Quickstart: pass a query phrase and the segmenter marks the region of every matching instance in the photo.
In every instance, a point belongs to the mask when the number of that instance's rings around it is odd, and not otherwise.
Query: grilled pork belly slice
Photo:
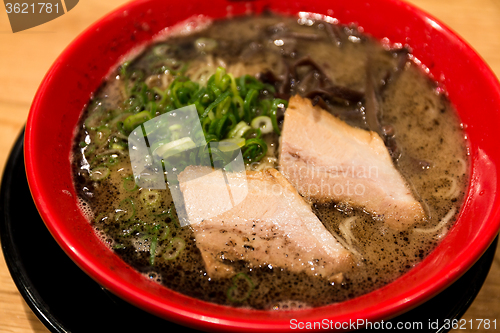
[[[414,197],[408,185],[395,167],[382,139],[377,133],[353,127],[349,125],[317,106],[313,106],[310,100],[295,95],[290,100],[285,115],[280,146],[280,170],[301,195],[320,202],[342,202],[359,207],[379,218],[383,218],[387,225],[395,229],[404,229],[424,218],[425,214],[422,206]]]
[[[209,277],[228,277],[236,273],[227,262],[242,260],[247,262],[252,267],[266,266],[283,268],[296,273],[302,272],[336,281],[342,278],[342,273],[351,269],[354,264],[350,253],[328,232],[309,206],[291,185],[276,169],[254,172],[226,173],[206,167],[189,166],[179,176],[179,184],[184,198],[188,218],[193,229],[197,246],[201,252]],[[225,212],[216,207],[217,215],[213,214],[215,205],[226,208]],[[236,205],[232,205],[233,199],[228,200],[223,198],[239,198]]]

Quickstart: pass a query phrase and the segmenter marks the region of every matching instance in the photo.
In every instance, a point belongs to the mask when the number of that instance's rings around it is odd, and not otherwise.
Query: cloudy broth
[[[320,306],[353,298],[385,285],[421,262],[446,234],[457,216],[467,187],[468,159],[464,135],[453,107],[432,81],[411,61],[407,49],[387,49],[354,27],[296,18],[264,15],[212,22],[206,29],[191,35],[172,37],[149,47],[135,59],[122,66],[105,81],[89,103],[82,117],[74,139],[73,164],[75,186],[81,199],[91,210],[88,215],[97,235],[128,263],[147,277],[183,294],[214,303],[260,309],[284,309]],[[366,119],[367,97],[356,97],[366,91],[368,74],[373,79],[379,111],[378,117],[385,134],[385,141],[394,163],[411,187],[416,198],[423,204],[427,218],[406,231],[391,230],[380,219],[346,203],[312,203],[313,211],[338,240],[346,244],[345,227],[350,230],[356,264],[352,271],[344,273],[343,280],[335,282],[301,273],[296,274],[277,267],[266,266],[249,268],[243,260],[229,263],[246,276],[241,279],[209,278],[190,226],[180,227],[169,190],[150,190],[138,187],[134,182],[127,145],[127,132],[124,128],[124,119],[143,111],[135,98],[126,97],[131,82],[145,81],[149,89],[142,91],[145,100],[162,100],[161,94],[178,76],[183,75],[202,85],[215,73],[219,65],[236,78],[248,74],[276,88],[276,96],[285,99],[294,94],[310,96],[323,75],[343,89],[344,94],[316,101],[331,113],[353,126],[369,129]],[[279,138],[274,132],[263,136],[268,145],[267,154],[258,162],[248,163],[247,169],[277,167]],[[244,299],[235,299],[227,294],[232,287],[248,289],[246,278],[251,280],[251,293]],[[287,86],[282,83],[292,70],[299,79]],[[153,111],[158,115],[168,110],[159,108]],[[282,113],[276,117],[281,127]],[[129,76],[128,87],[124,79],[125,74]],[[300,59],[304,65],[296,65]]]

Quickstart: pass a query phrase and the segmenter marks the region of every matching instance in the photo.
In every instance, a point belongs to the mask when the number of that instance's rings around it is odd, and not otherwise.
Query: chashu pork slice
[[[404,229],[425,217],[424,210],[420,202],[415,199],[408,185],[395,167],[383,141],[377,133],[353,127],[349,125],[317,106],[313,106],[310,100],[295,95],[290,100],[285,115],[280,145],[280,170],[295,187],[301,195],[319,202],[343,202],[358,207],[384,220],[393,229]]]
[[[227,262],[244,260],[252,267],[280,267],[295,273],[303,272],[307,274],[326,278],[332,281],[342,280],[342,273],[351,269],[354,264],[351,253],[336,240],[312,211],[310,207],[290,184],[276,169],[254,172],[226,173],[223,178],[221,170],[216,171],[207,167],[189,166],[179,176],[179,183],[183,196],[188,217],[209,276],[213,278],[228,277],[236,273]],[[232,198],[240,198],[239,203],[233,206],[226,202],[221,202],[228,192]],[[218,207],[225,206],[227,210],[223,211],[214,207],[214,202]],[[214,217],[214,210],[218,213]]]

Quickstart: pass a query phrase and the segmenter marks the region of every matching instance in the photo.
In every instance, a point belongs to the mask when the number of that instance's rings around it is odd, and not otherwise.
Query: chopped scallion
[[[134,191],[138,189],[138,186],[136,182],[135,183],[135,179],[133,176],[129,176],[125,178],[124,179],[123,184],[123,188],[127,191],[132,192],[130,191]]]
[[[132,115],[128,117],[124,120],[123,125],[124,129],[129,133],[137,127],[147,121],[151,119],[152,119],[151,115],[149,111],[143,111],[136,114]]]
[[[185,247],[185,241],[182,239],[178,237],[174,237],[170,242],[169,246],[165,249],[165,253],[163,254],[163,258],[166,260],[173,260],[177,258],[184,249]]]
[[[151,208],[157,207],[160,205],[161,201],[161,196],[159,192],[154,190],[144,190],[140,195],[140,197],[145,206]]]
[[[244,273],[240,272],[232,278],[232,286],[228,289],[227,294],[228,299],[232,302],[239,303],[245,301],[250,295],[254,289],[255,285],[251,279]]]
[[[179,153],[196,147],[196,145],[190,137],[185,137],[159,146],[154,151],[155,154],[165,159],[169,157]]]
[[[245,121],[241,121],[234,127],[231,129],[227,136],[229,137],[227,138],[236,138],[243,137],[246,131],[250,130],[251,128]]]
[[[255,129],[260,129],[262,133],[263,134],[267,134],[272,132],[273,131],[273,127],[271,118],[267,116],[261,116],[254,118],[251,123],[251,126]]]
[[[115,209],[115,213],[114,217],[116,221],[121,220],[127,221],[130,220],[135,216],[136,210],[135,206],[131,198],[126,198],[121,201],[117,209]]]
[[[104,166],[100,166],[90,170],[90,178],[95,181],[100,181],[108,177],[110,173],[110,169],[109,168]]]

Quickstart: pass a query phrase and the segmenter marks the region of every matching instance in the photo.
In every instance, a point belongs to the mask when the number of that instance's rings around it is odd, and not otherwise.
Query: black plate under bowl
[[[51,332],[135,332],[172,331],[179,328],[183,332],[197,332],[161,319],[130,305],[103,289],[75,265],[56,243],[46,228],[38,213],[31,196],[25,175],[23,149],[23,130],[12,150],[3,175],[0,197],[0,238],[5,259],[13,279],[22,296],[35,314]],[[489,271],[499,237],[473,267],[451,286],[424,304],[390,321],[394,329],[398,323],[422,323],[419,332],[447,332],[446,320],[460,319],[477,295]],[[436,325],[429,325],[438,321]]]

